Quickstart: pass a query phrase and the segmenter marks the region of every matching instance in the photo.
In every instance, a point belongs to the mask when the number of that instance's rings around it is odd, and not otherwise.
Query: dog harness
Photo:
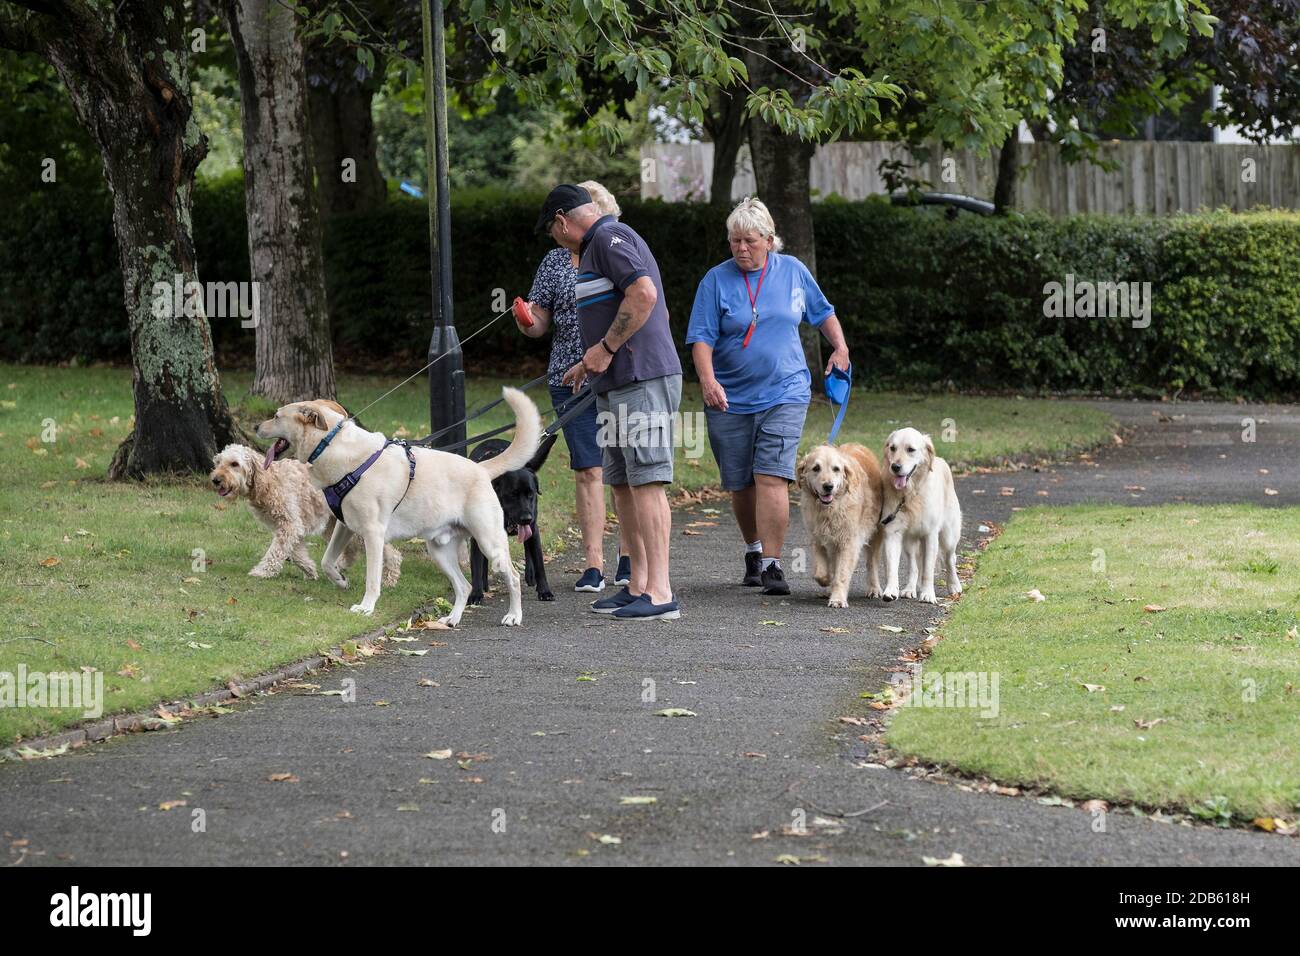
[[[346,525],[341,508],[342,501],[351,490],[356,486],[363,475],[390,445],[401,445],[405,451],[409,465],[408,487],[394,509],[401,504],[414,478],[416,463],[412,449],[407,441],[388,439],[383,447],[376,451],[357,468],[335,483],[324,488],[323,493],[330,509],[339,523]]]

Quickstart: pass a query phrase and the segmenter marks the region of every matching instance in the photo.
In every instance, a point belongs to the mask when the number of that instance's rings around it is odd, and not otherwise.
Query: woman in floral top
[[[570,388],[562,384],[562,377],[568,369],[581,361],[585,351],[580,337],[575,297],[577,258],[566,249],[557,247],[546,254],[539,266],[528,299],[534,323],[531,327],[518,326],[525,336],[538,337],[553,329],[548,378],[552,402],[557,412],[563,413],[574,398]],[[603,540],[606,508],[601,466],[602,456],[597,440],[597,412],[594,403],[562,428],[570,454],[570,466],[575,472],[577,514],[582,533],[587,569],[575,586],[576,591],[598,592],[604,588]],[[614,197],[598,182],[580,183],[604,215],[620,216],[621,212]],[[622,547],[614,583],[623,586],[630,581],[630,561]]]

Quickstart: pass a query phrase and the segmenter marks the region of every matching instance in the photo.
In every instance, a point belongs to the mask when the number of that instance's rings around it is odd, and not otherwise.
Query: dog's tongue
[[[529,524],[519,525],[518,533],[518,537],[521,543],[528,541],[531,537],[533,533],[533,527]]]
[[[893,484],[896,490],[904,490],[907,484],[909,476],[898,475],[893,478]]]
[[[266,454],[264,464],[264,469],[269,469],[274,461],[278,440],[271,445]]]

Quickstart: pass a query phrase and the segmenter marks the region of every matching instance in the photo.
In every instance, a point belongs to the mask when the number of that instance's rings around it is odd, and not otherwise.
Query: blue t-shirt
[[[807,404],[811,398],[811,381],[798,330],[803,320],[817,327],[835,312],[806,267],[796,258],[773,251],[768,254],[767,270],[759,290],[760,269],[748,273],[749,292],[743,274],[732,258],[712,268],[699,284],[687,331],[686,344],[702,342],[712,346],[714,374],[725,391],[730,413],[753,414],[780,404]],[[742,344],[752,318],[750,291],[758,293],[753,307],[759,318],[747,348]]]

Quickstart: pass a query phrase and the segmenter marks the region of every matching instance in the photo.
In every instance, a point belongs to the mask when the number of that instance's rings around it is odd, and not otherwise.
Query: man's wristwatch
[[[610,347],[603,336],[601,337],[600,343],[610,356],[614,356],[616,354],[616,350],[611,348]]]

